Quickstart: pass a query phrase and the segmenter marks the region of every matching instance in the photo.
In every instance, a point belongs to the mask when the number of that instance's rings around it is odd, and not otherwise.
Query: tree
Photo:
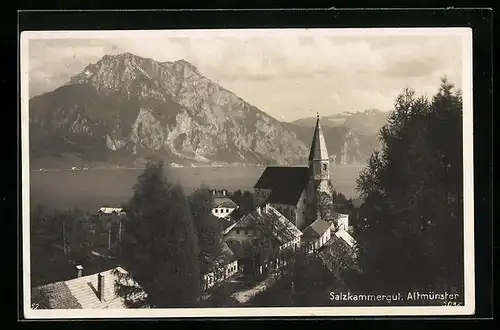
[[[438,91],[431,101],[424,97],[416,97],[415,92],[407,87],[397,98],[387,123],[380,131],[382,149],[372,155],[357,181],[357,188],[365,201],[360,211],[362,219],[366,219],[360,226],[360,262],[366,274],[366,284],[377,290],[442,290],[457,291],[463,289],[463,259],[462,170],[461,94],[444,78]]]
[[[138,282],[147,294],[147,298],[135,300],[134,295],[138,293],[138,289],[132,286],[123,284],[120,278],[115,284],[119,295],[123,297],[129,306],[136,307],[145,305],[159,308],[196,306],[200,294],[199,285],[198,245],[195,227],[191,215],[187,199],[182,188],[178,185],[170,185],[164,173],[163,163],[149,161],[145,170],[139,177],[131,199],[125,209],[127,215],[123,223],[124,228],[123,245],[120,257],[121,262],[129,273],[124,277],[131,277]]]
[[[213,217],[211,212],[212,206],[212,199],[210,191],[207,187],[202,186],[201,188],[193,192],[189,197],[189,203],[197,233],[199,249],[200,275],[207,274],[221,254],[222,234],[221,236],[222,229],[220,223],[217,218]]]
[[[94,228],[90,220],[90,216],[81,210],[74,209],[69,211],[65,214],[65,218],[66,224],[65,229],[66,231],[65,236],[68,241],[68,256],[74,263],[83,263],[87,257],[91,254],[95,241]]]
[[[252,193],[249,191],[244,191],[242,199],[242,210],[244,214],[246,214],[251,212],[256,209],[255,208],[253,193]]]

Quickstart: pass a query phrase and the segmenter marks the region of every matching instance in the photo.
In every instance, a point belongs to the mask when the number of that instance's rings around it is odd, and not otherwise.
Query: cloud
[[[89,64],[97,62],[103,55],[128,52],[160,61],[186,60],[197,66],[201,73],[275,117],[290,120],[318,111],[325,115],[345,111],[357,111],[369,108],[390,109],[398,93],[406,86],[416,89],[417,93],[433,94],[437,90],[440,77],[447,75],[457,86],[461,87],[462,69],[461,38],[447,35],[407,36],[376,36],[340,37],[311,34],[297,37],[272,35],[253,37],[243,34],[239,37],[213,37],[208,33],[203,36],[170,38],[163,36],[132,38],[94,39],[42,39],[30,41],[30,94],[47,92],[69,81],[70,77],[79,73]]]

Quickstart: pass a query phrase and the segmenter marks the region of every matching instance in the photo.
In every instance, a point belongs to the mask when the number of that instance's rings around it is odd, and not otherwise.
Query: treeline
[[[357,188],[365,201],[360,211],[363,222],[359,227],[359,260],[364,272],[357,286],[375,292],[419,291],[424,292],[458,292],[463,299],[464,260],[463,231],[464,218],[463,209],[462,96],[449,81],[443,78],[439,90],[430,100],[425,97],[417,97],[414,90],[406,88],[397,98],[394,109],[390,115],[387,124],[379,131],[383,149],[374,153],[357,180]]]
[[[32,211],[30,219],[30,253],[32,286],[41,285],[57,281],[70,279],[76,276],[75,265],[83,265],[85,273],[91,272],[95,269],[99,270],[101,262],[92,259],[91,252],[102,246],[108,248],[108,226],[100,220],[98,216],[78,209],[70,209],[64,210],[47,208],[42,205],[37,205]]]
[[[239,220],[243,216],[255,210],[254,196],[252,192],[245,190],[246,191],[238,190],[228,193],[228,197],[235,202],[239,207],[231,214],[231,218],[235,220]]]

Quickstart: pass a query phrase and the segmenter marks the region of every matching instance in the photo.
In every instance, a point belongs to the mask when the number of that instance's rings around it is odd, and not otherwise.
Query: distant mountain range
[[[386,123],[389,112],[387,111],[382,111],[374,109],[369,109],[358,112],[346,112],[322,117],[321,120],[322,127],[345,127],[357,133],[364,135],[377,135],[381,127]],[[315,117],[310,117],[308,118],[303,118],[293,121],[292,123],[297,125],[310,127],[315,125],[316,119]]]
[[[106,55],[96,63],[88,65],[82,72],[71,78],[69,82],[53,91],[31,98],[29,103],[30,133],[30,160],[32,168],[43,168],[102,165],[109,166],[142,166],[147,158],[151,156],[164,159],[167,164],[277,164],[286,165],[305,164],[313,132],[314,118],[301,119],[293,123],[280,122],[204,76],[191,64],[183,60],[172,62],[161,62],[127,53],[116,55]],[[359,113],[331,116],[321,119],[332,160],[338,163],[354,164],[364,162],[377,146],[376,132],[382,125],[382,112],[372,110]]]

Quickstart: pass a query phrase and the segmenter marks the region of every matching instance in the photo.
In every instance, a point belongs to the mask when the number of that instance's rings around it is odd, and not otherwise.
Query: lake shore
[[[39,203],[50,207],[65,208],[77,207],[86,210],[95,210],[103,206],[116,206],[128,201],[133,192],[133,187],[137,181],[138,176],[143,172],[143,168],[94,168],[86,170],[70,170],[72,169],[46,171],[32,170],[29,175],[29,186],[30,205],[33,207]],[[247,190],[252,191],[254,185],[265,169],[265,166],[234,166],[220,167],[216,166],[194,167],[166,167],[166,179],[173,184],[180,184],[188,194],[203,185],[215,189],[226,189],[230,191],[241,190]],[[342,193],[348,198],[353,198],[357,196],[355,189],[356,182],[361,166],[353,166],[333,165],[331,169],[331,180],[335,190]]]

